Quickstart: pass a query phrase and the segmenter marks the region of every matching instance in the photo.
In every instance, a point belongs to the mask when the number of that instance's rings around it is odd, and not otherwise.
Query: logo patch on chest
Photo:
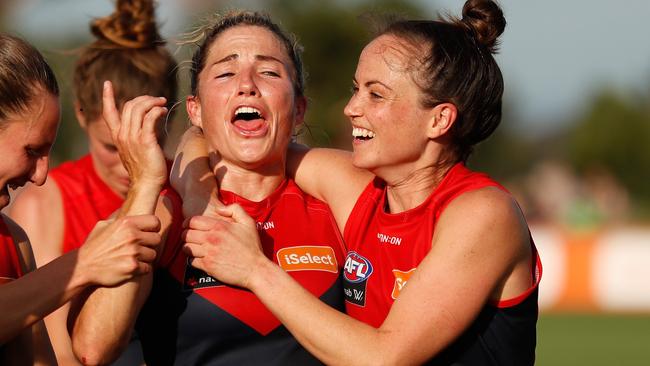
[[[373,270],[373,266],[369,260],[354,251],[350,251],[347,255],[343,273],[345,280],[343,284],[345,300],[353,304],[361,306],[365,306],[366,298],[366,291],[367,281],[372,274]]]
[[[338,266],[335,253],[331,247],[315,246],[297,246],[295,247],[289,247],[280,249],[276,254],[279,266],[287,272],[296,271],[322,271],[338,273]]]
[[[185,268],[183,284],[183,291],[191,291],[196,289],[221,286],[225,286],[222,282],[209,275],[205,272],[190,265],[189,258],[186,263]]]
[[[392,299],[397,299],[401,291],[407,283],[407,282],[416,269],[414,268],[406,272],[394,269],[393,268],[392,272],[395,278],[394,286],[391,295]]]

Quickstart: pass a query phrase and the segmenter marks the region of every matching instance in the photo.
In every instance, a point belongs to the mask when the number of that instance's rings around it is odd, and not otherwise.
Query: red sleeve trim
[[[525,300],[538,288],[542,275],[542,264],[536,248],[533,242],[531,236],[531,244],[533,251],[532,268],[532,272],[534,281],[533,285],[521,294],[513,298],[499,301],[493,304],[499,308],[507,308],[515,306],[521,303]]]

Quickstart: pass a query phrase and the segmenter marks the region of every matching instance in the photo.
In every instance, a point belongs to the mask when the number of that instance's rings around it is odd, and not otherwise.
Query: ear
[[[192,124],[193,125],[202,128],[201,112],[201,108],[200,101],[198,96],[190,95],[186,97],[186,107],[188,115]]]
[[[455,105],[451,103],[441,103],[431,110],[432,114],[427,131],[427,137],[434,139],[444,135],[448,132],[455,122],[457,115],[457,109]]]
[[[296,99],[296,109],[295,122],[294,127],[300,125],[304,122],[304,118],[306,113],[307,105],[307,101],[306,97],[302,96],[301,96],[297,98]]]
[[[88,125],[88,124],[82,112],[82,109],[78,100],[75,100],[73,104],[74,104],[74,108],[75,116],[79,123],[82,129],[86,130]]]

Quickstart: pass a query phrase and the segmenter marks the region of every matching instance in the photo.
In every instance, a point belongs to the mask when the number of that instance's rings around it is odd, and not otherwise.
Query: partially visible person
[[[49,173],[50,178],[42,187],[30,185],[19,195],[11,208],[10,216],[23,227],[34,244],[34,252],[37,265],[41,266],[62,255],[81,246],[96,223],[107,218],[122,206],[130,184],[129,177],[122,163],[108,128],[102,118],[102,83],[106,80],[114,81],[116,98],[119,106],[139,95],[154,95],[166,97],[169,110],[176,97],[177,84],[175,71],[176,63],[161,38],[156,26],[153,0],[118,0],[113,14],[103,18],[94,19],[89,26],[96,40],[84,48],[77,61],[74,73],[75,114],[89,141],[89,153],[75,161],[65,162]],[[59,363],[69,365],[78,363],[73,354],[66,324],[69,307],[68,303],[49,316],[45,320]],[[139,342],[132,342],[122,358],[115,365],[131,365],[143,362]],[[159,127],[158,135],[162,144],[164,135]]]
[[[134,277],[151,271],[151,264],[156,254],[154,247],[161,241],[157,231],[160,221],[153,215],[124,217],[133,211],[127,206],[120,217],[111,222],[98,222],[82,249],[76,249],[36,270],[29,239],[22,228],[4,214],[0,214],[0,315],[0,365],[25,365],[29,364],[52,365],[57,362],[41,319],[91,286],[115,286]],[[29,182],[39,186],[44,184],[47,174],[50,150],[55,139],[60,117],[58,85],[53,72],[40,53],[25,41],[12,36],[0,34],[0,157],[0,208],[6,207],[10,200],[9,190],[22,186]],[[131,194],[131,201],[138,205],[143,201]]]
[[[224,202],[240,204],[254,219],[261,234],[264,255],[277,266],[287,271],[301,288],[329,308],[341,309],[343,304],[340,276],[344,251],[341,238],[327,205],[302,192],[285,173],[287,149],[295,127],[302,122],[306,106],[301,63],[297,44],[265,15],[248,12],[235,12],[218,19],[205,28],[205,37],[193,56],[191,71],[192,95],[188,96],[186,105],[192,124],[204,127],[211,150],[221,157],[208,162],[220,181],[219,195]],[[212,265],[206,261],[203,266],[190,266],[179,237],[169,235],[166,239],[151,285],[149,276],[140,280],[139,286],[129,284],[91,295],[83,305],[72,332],[73,347],[77,355],[92,364],[109,362],[120,349],[136,321],[147,365],[246,365],[255,364],[278,365],[321,364],[302,347],[273,314],[249,291],[216,281],[209,274]],[[115,125],[142,126],[141,116],[123,112],[121,117],[114,108],[109,87],[106,98],[105,119]],[[183,222],[180,202],[174,192],[164,192],[162,196],[169,204],[165,211],[173,218],[170,231],[179,233]],[[139,144],[126,141],[117,146],[124,156],[140,151]],[[141,105],[154,97],[140,97],[126,104],[127,108],[147,110]],[[139,168],[165,175],[164,171],[150,169],[160,164],[160,156]],[[279,299],[285,295],[277,293]]]
[[[468,0],[463,7],[463,18],[434,21],[398,21],[390,24],[362,50],[353,82],[353,94],[344,111],[353,126],[353,154],[319,148],[290,154],[288,171],[302,189],[329,204],[344,236],[348,251],[343,273],[347,315],[333,311],[320,303],[263,255],[254,221],[237,205],[215,209],[223,218],[195,217],[190,220],[184,250],[196,268],[210,262],[210,274],[222,282],[250,289],[271,310],[310,352],[327,364],[533,365],[535,357],[538,285],[542,267],[522,212],[513,197],[495,181],[464,166],[474,145],[488,138],[500,123],[503,79],[493,54],[506,23],[500,7],[492,0]],[[200,151],[200,142],[189,140],[179,159],[190,169],[179,176],[194,176],[196,148]],[[193,179],[180,179],[180,192],[190,192],[190,203],[200,201],[201,192],[211,192]],[[203,147],[200,158],[208,154]]]

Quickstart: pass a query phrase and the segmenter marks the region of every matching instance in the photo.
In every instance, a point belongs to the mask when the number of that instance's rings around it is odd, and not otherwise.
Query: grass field
[[[650,366],[650,315],[641,316],[625,315],[593,315],[571,314],[541,314],[538,323],[537,366],[576,366],[580,365],[599,366],[616,366],[621,365],[628,366]]]

